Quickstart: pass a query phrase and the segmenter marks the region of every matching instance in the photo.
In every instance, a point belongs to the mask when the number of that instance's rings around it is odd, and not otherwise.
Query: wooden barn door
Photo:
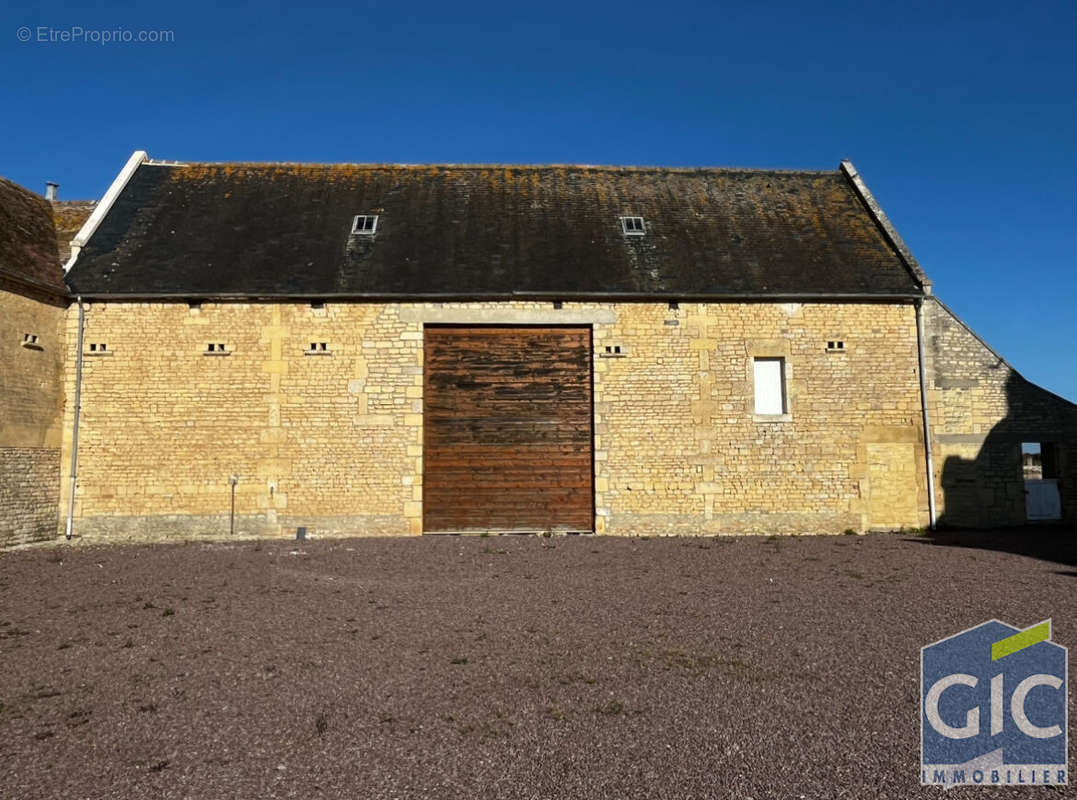
[[[587,327],[484,327],[428,326],[424,334],[424,452],[423,507],[424,531],[533,531],[556,530],[589,531],[593,530],[591,332]]]

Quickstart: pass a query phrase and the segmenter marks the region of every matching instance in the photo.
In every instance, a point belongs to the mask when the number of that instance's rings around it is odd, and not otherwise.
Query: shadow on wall
[[[1077,406],[1027,381],[1015,372],[1010,372],[1005,384],[1007,413],[983,438],[974,459],[945,452],[963,446],[966,450],[981,437],[971,434],[936,435],[943,462],[941,474],[941,514],[938,521],[939,528],[970,527],[991,529],[1003,526],[1052,525],[1069,527],[1056,529],[1060,536],[1066,529],[1071,537],[1077,518]]]

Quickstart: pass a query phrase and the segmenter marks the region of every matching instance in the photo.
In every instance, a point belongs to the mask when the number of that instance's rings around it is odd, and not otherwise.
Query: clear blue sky
[[[57,180],[64,198],[98,198],[132,151],[141,148],[162,159],[274,161],[588,163],[834,168],[844,156],[852,159],[950,306],[1028,378],[1077,401],[1074,223],[1077,213],[1077,4],[1070,2],[589,3],[387,2],[131,3],[98,10],[92,4],[55,1],[38,6],[9,3],[0,14],[0,74],[4,75],[0,173],[40,192],[46,180]],[[39,25],[55,29],[172,31],[173,43],[37,42]],[[19,26],[31,28],[31,42],[19,42]]]

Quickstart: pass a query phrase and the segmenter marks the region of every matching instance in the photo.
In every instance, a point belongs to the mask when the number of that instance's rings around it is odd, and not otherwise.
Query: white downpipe
[[[76,357],[76,368],[73,419],[69,498],[65,537],[69,541],[73,535],[73,520],[77,473],[78,440],[81,403],[81,384],[83,360],[84,310],[81,296],[77,298],[78,310],[78,323]]]
[[[915,305],[917,329],[919,379],[921,400],[927,473],[930,530],[935,530],[937,521],[932,444],[926,376],[926,363],[924,343],[924,333],[922,309],[923,300],[917,300]]]

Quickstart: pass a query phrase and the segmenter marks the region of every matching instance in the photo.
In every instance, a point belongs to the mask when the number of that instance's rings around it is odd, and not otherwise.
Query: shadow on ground
[[[1075,568],[1057,573],[1077,578],[1077,528],[1066,525],[1037,525],[989,530],[967,530],[941,529],[917,538],[907,540],[929,545],[989,550],[1026,556]]]

